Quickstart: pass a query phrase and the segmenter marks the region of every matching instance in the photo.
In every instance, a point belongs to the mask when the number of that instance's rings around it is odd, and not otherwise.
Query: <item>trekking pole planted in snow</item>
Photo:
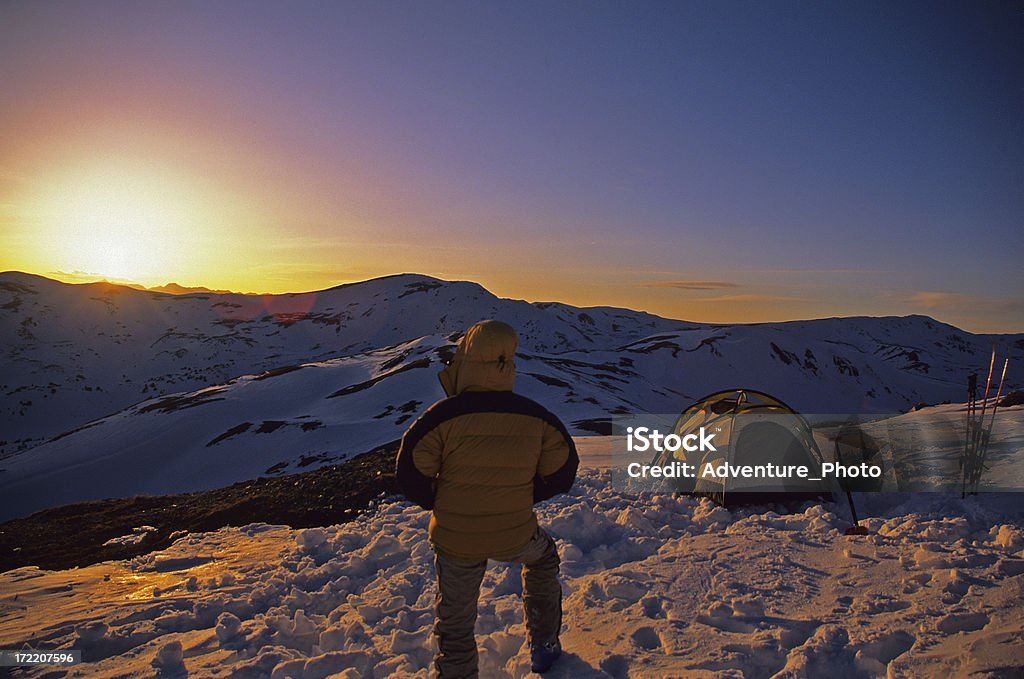
[[[996,411],[998,407],[1003,387],[1008,366],[1009,359],[1007,357],[1004,361],[1004,365],[1002,370],[997,392],[993,406],[990,422],[988,428],[989,432],[991,432],[995,419]]]
[[[996,355],[996,346],[993,344],[989,370],[985,388],[979,420],[978,424],[982,425],[982,427],[976,427],[975,445],[977,445],[979,431],[983,426],[985,415],[991,384]]]
[[[969,439],[969,448],[964,465],[964,480],[962,492],[962,498],[966,496],[967,486],[972,483],[977,473],[976,469],[984,422],[987,403],[990,390],[996,355],[996,347],[993,343],[989,369],[982,403],[980,416],[974,418],[972,413],[972,424]]]
[[[1005,359],[989,423],[986,428],[983,419],[980,423],[982,430],[980,436],[980,449],[977,459],[974,478],[972,480],[972,492],[976,494],[980,483],[980,479],[982,472],[986,469],[984,465],[987,454],[988,445],[994,426],[995,418],[1001,396],[1009,359]]]
[[[977,394],[977,373],[972,373],[968,378],[968,396],[966,404],[966,413],[964,443],[964,448],[959,463],[959,467],[962,473],[962,499],[966,494],[966,488],[968,473],[968,462],[971,445]]]
[[[977,383],[978,377],[977,373],[972,373],[968,378],[968,398],[966,404],[966,410],[967,416],[965,428],[965,442],[964,453],[960,463],[962,469],[966,456],[969,449],[969,443],[973,426],[973,421],[975,414],[977,394]]]

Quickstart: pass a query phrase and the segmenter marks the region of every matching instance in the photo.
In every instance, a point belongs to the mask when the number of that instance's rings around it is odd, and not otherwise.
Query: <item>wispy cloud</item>
[[[694,301],[717,303],[774,303],[783,302],[804,301],[803,298],[791,296],[753,293],[742,293],[740,294],[730,294],[699,298]]]
[[[977,313],[992,312],[1006,313],[1024,311],[1024,300],[1019,298],[973,295],[943,291],[914,291],[907,296],[905,301],[916,308],[927,311],[968,311]]]
[[[137,285],[136,281],[129,279],[106,276],[102,274],[78,270],[68,271],[48,271],[45,275],[49,277],[54,277],[65,282],[72,283],[81,283],[104,282],[126,285],[133,284]]]
[[[692,302],[711,303],[730,303],[743,304],[758,303],[763,304],[802,301],[806,301],[805,298],[788,295],[783,295],[764,292],[726,292],[730,290],[752,287],[730,281],[712,280],[669,280],[667,281],[656,281],[640,284],[638,287],[664,289],[672,289],[697,292],[722,291],[722,293],[709,296],[701,296],[689,298]]]
[[[785,274],[794,274],[798,275],[805,274],[871,274],[871,275],[888,272],[884,269],[854,268],[795,268],[777,267],[779,268],[759,269],[748,270],[752,273]]]
[[[697,291],[724,289],[740,287],[735,283],[724,281],[659,281],[641,284],[640,287],[653,288],[673,289]]]
[[[928,310],[955,307],[960,307],[970,303],[970,297],[962,294],[956,293],[937,291],[916,291],[909,295],[906,301],[917,307]]]

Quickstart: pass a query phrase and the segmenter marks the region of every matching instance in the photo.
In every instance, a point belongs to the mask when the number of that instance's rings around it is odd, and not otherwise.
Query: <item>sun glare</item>
[[[203,211],[196,205],[194,193],[189,191],[187,182],[165,171],[124,162],[91,165],[54,180],[41,200],[41,247],[46,248],[61,270],[86,272],[114,280],[127,280],[148,284],[178,277],[189,265],[201,233],[199,223]]]

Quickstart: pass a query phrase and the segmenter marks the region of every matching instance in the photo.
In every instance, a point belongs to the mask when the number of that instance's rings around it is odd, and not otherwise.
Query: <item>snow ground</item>
[[[936,494],[859,496],[871,536],[849,538],[841,533],[850,524],[843,504],[807,505],[802,511],[781,515],[763,508],[729,511],[706,500],[667,496],[626,497],[612,490],[608,469],[583,469],[573,492],[538,507],[541,523],[559,540],[566,596],[563,641],[566,653],[549,677],[695,676],[736,677],[1021,676],[1024,666],[1024,513],[1018,496],[987,494],[966,498]],[[293,677],[427,676],[431,658],[434,579],[431,550],[426,539],[428,513],[395,498],[380,498],[373,508],[351,524],[301,530],[258,524],[184,536],[166,550],[130,560],[56,572],[23,568],[0,574],[0,647],[80,648],[89,660],[65,676],[90,676]],[[521,677],[529,674],[518,567],[493,563],[484,581],[477,632],[482,677]],[[27,672],[25,676],[64,676],[52,669]],[[582,446],[600,451],[600,441]]]

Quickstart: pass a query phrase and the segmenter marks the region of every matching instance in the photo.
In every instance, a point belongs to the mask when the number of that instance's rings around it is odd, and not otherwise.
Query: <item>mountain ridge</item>
[[[117,287],[135,291],[182,297],[193,295],[235,295],[251,297],[278,297],[320,294],[386,280],[403,278],[420,279],[447,284],[471,284],[490,294],[486,287],[476,282],[464,279],[445,279],[417,272],[404,272],[379,276],[359,281],[344,283],[316,290],[274,293],[244,292],[211,289],[204,286],[182,286],[173,282],[160,286],[148,287],[112,282],[104,280],[80,283],[71,283],[39,274],[17,270],[0,271],[0,283],[8,276],[23,277],[32,280],[42,280],[66,286],[85,286],[96,285]],[[498,299],[523,302],[540,308],[559,305],[580,310],[615,310],[647,315],[670,321],[697,324],[710,327],[723,327],[773,325],[832,320],[891,319],[922,319],[975,335],[989,337],[1011,337],[1024,336],[1024,333],[974,333],[926,314],[885,315],[875,316],[871,315],[829,316],[771,321],[731,322],[702,322],[671,318],[645,311],[608,305],[595,305],[579,306],[553,300],[540,300],[530,301],[520,298],[494,296]],[[175,287],[190,292],[172,293],[160,288]]]

